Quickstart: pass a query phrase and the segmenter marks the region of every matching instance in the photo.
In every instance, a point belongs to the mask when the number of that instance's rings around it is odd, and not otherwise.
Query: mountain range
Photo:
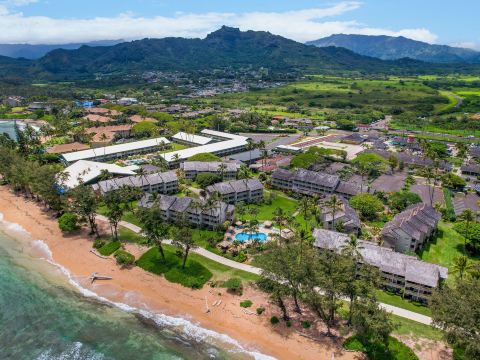
[[[39,59],[31,60],[0,57],[0,79],[15,81],[24,81],[30,79],[52,81],[68,81],[93,78],[99,75],[118,76],[137,74],[149,71],[210,71],[219,69],[241,71],[257,70],[261,68],[268,69],[269,73],[328,74],[394,74],[398,75],[442,73],[454,71],[471,70],[471,65],[430,64],[411,59],[387,60],[361,55],[342,47],[318,47],[304,44],[262,31],[247,31],[243,32],[238,29],[225,26],[210,34],[204,39],[169,38],[157,39],[146,39],[120,43],[112,46],[82,46],[77,49],[55,49]]]
[[[125,41],[123,40],[100,40],[96,41],[81,43],[55,44],[56,45],[50,44],[0,44],[0,56],[5,56],[15,58],[37,59],[42,57],[49,52],[56,49],[77,49],[84,45],[91,46],[111,46]]]
[[[308,45],[314,45],[320,47],[328,47],[332,46],[345,48],[362,55],[369,56],[385,60],[394,60],[404,58],[409,58],[422,61],[436,63],[480,63],[480,53],[471,49],[447,46],[448,45],[436,45],[410,39],[401,36],[399,37],[386,36],[382,35],[378,36],[363,35],[335,34],[318,40],[307,42]]]

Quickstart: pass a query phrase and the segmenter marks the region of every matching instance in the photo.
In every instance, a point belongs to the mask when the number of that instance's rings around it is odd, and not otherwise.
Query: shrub
[[[310,321],[302,321],[302,326],[305,330],[306,329],[310,328],[311,324]]]
[[[291,327],[292,325],[291,321],[289,320],[288,319],[285,323],[287,327]]]
[[[248,308],[252,306],[253,302],[250,300],[245,300],[240,302],[240,306],[244,308]]]
[[[121,245],[119,241],[112,241],[107,243],[100,248],[98,250],[100,254],[104,256],[108,256],[114,253],[121,247]]]
[[[400,341],[393,337],[389,337],[388,348],[383,344],[378,342],[362,342],[358,336],[349,337],[344,343],[343,347],[348,350],[357,351],[365,353],[368,359],[381,360],[385,359],[394,360],[418,360],[418,358],[413,351],[413,350]]]
[[[134,264],[135,260],[135,256],[123,250],[117,250],[114,255],[114,256],[116,260],[117,264],[127,266]]]
[[[356,210],[360,212],[361,217],[368,220],[373,220],[377,217],[377,213],[384,209],[382,202],[374,195],[367,193],[361,193],[352,197],[349,201],[350,205]]]
[[[246,261],[247,259],[247,255],[242,251],[241,250],[235,258],[234,256],[234,260],[241,263]]]
[[[197,174],[196,181],[201,188],[204,189],[210,185],[221,181],[221,177],[218,175],[213,173],[208,172]]]
[[[227,289],[232,292],[239,293],[241,294],[243,289],[242,281],[238,278],[231,278],[229,279],[223,283],[222,287]]]
[[[64,213],[58,220],[59,227],[62,232],[71,232],[78,229],[77,220],[77,216],[71,213]]]
[[[261,307],[258,307],[256,310],[256,312],[259,316],[260,315],[265,311],[265,308]]]
[[[107,243],[104,240],[98,239],[94,241],[93,248],[98,249],[99,249],[105,245]]]
[[[275,325],[279,323],[279,321],[278,317],[274,316],[273,315],[270,319],[270,323],[273,325]]]

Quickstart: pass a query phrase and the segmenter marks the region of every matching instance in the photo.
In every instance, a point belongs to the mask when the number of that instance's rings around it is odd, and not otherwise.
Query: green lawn
[[[364,343],[356,336],[351,336],[345,340],[343,345],[346,350],[359,351],[365,353],[369,359],[376,360],[418,360],[418,358],[412,350],[402,342],[392,337],[389,338],[388,351],[383,344],[371,342]]]
[[[182,259],[176,255],[175,249],[165,248],[165,260],[162,260],[158,247],[153,247],[141,256],[135,264],[145,270],[160,275],[164,275],[167,280],[171,282],[178,283],[184,286],[196,289],[202,288],[204,284],[212,278],[213,274],[202,264],[193,258],[189,257],[184,269],[182,269]]]
[[[419,255],[422,260],[444,266],[451,270],[454,259],[459,256],[464,255],[463,249],[464,245],[464,238],[452,228],[452,224],[443,222],[440,222],[438,228],[438,233],[437,237],[428,243],[423,250],[419,251]],[[447,281],[453,281],[454,277],[451,273]],[[480,262],[480,259],[476,258],[471,258],[472,261]]]
[[[405,335],[416,339],[421,338],[429,339],[436,341],[440,341],[443,339],[443,335],[442,331],[438,329],[431,326],[407,319],[394,315],[389,315],[397,326],[392,335]]]
[[[377,297],[378,301],[383,303],[401,308],[428,316],[431,316],[431,310],[424,305],[404,299],[399,295],[389,293],[389,292],[378,290],[377,293]]]
[[[298,201],[287,197],[278,193],[274,193],[277,195],[273,199],[271,204],[253,205],[247,206],[250,208],[258,208],[258,215],[255,217],[260,220],[272,220],[274,216],[274,213],[277,208],[281,208],[287,216],[291,216],[296,210],[298,203]],[[253,218],[253,215],[247,213],[244,217],[244,219],[249,220]]]

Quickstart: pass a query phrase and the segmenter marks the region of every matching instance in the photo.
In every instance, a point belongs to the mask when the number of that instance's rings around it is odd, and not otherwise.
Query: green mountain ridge
[[[98,75],[117,76],[140,74],[147,71],[210,71],[219,69],[239,71],[257,70],[263,68],[272,73],[284,74],[289,73],[306,74],[310,73],[325,74],[355,73],[360,74],[392,74],[403,75],[468,71],[474,70],[468,65],[435,65],[409,59],[402,59],[394,61],[386,61],[371,57],[359,55],[350,50],[337,47],[329,47],[321,48],[304,44],[262,31],[245,31],[225,26],[210,34],[204,39],[169,38],[157,39],[145,39],[108,46],[92,47],[86,45],[74,50],[58,49],[54,50],[37,60],[15,59],[0,57],[0,79],[8,81],[18,81],[28,79],[52,81],[68,81],[94,78]]]
[[[369,56],[385,60],[394,60],[404,58],[410,58],[416,60],[435,63],[480,63],[480,52],[470,49],[455,47],[444,45],[431,44],[402,37],[395,37],[382,35],[376,36],[368,35],[346,34],[337,34],[317,40],[307,42],[308,45],[314,45],[320,47],[327,47],[334,46],[348,49],[362,55]]]

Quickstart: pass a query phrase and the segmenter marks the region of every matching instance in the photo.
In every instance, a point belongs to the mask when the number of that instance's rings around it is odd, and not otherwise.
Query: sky
[[[368,0],[356,1],[294,0],[100,0],[0,0],[0,43],[57,44],[98,40],[157,38],[169,36],[188,37],[202,37],[224,25],[237,27],[243,30],[263,30],[302,42],[318,39],[335,33],[403,36],[421,41],[480,49],[480,24],[476,16],[480,11],[480,0],[458,0],[454,2],[443,0]]]

